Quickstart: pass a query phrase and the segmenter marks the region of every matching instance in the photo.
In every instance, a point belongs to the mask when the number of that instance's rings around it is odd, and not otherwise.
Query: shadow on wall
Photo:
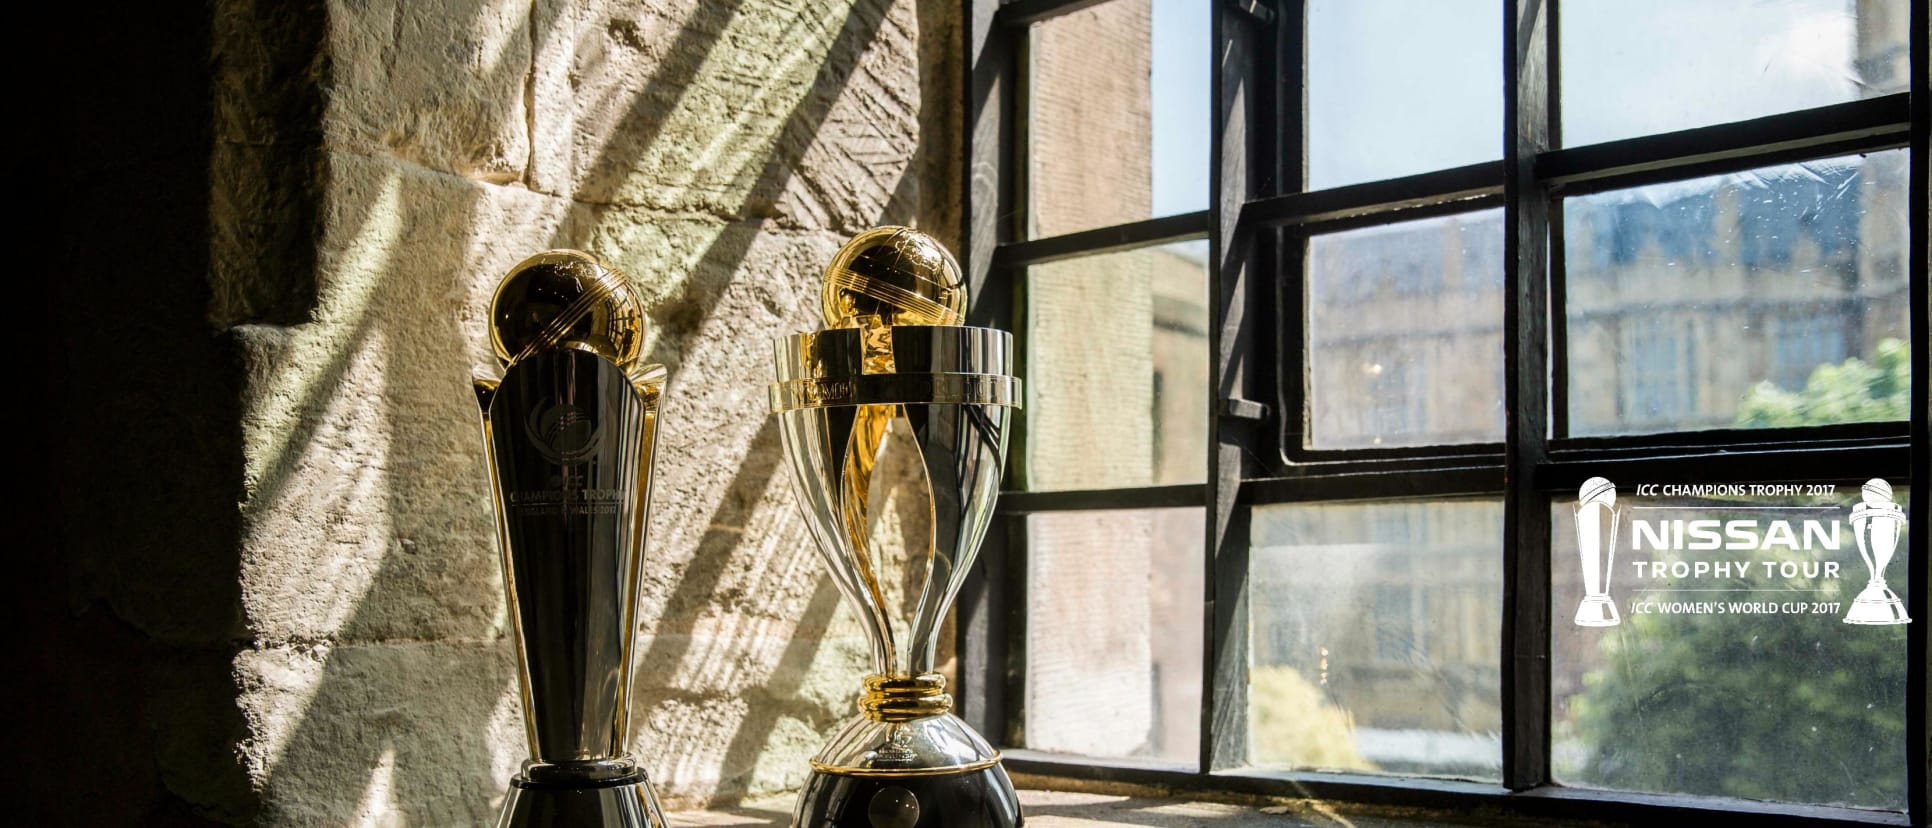
[[[256,644],[235,661],[252,738],[242,746],[269,823],[480,824],[492,817],[523,746],[482,457],[466,374],[489,358],[480,340],[482,309],[497,278],[537,235],[516,228],[547,227],[546,245],[592,248],[624,263],[636,216],[615,215],[621,205],[521,190],[488,190],[473,182],[335,151],[325,154],[325,252],[318,263],[315,321],[297,325],[237,325],[250,389],[242,439],[250,446],[243,514],[245,543],[261,561],[244,561],[240,581]],[[810,87],[770,136],[737,135],[742,123],[712,137],[714,145],[765,140],[771,149],[728,174],[751,179],[739,202],[717,213],[723,223],[682,273],[630,272],[645,283],[655,335],[649,357],[672,368],[649,551],[632,742],[672,804],[737,804],[751,788],[780,718],[802,719],[820,735],[851,710],[815,703],[803,687],[835,621],[837,598],[807,540],[784,549],[747,543],[755,511],[781,472],[781,451],[769,418],[748,406],[729,415],[757,420],[733,473],[694,467],[667,487],[679,415],[702,403],[696,384],[715,380],[706,372],[690,379],[694,402],[679,403],[680,370],[709,350],[747,352],[760,361],[777,330],[714,329],[719,305],[751,274],[740,272],[835,102],[888,18],[889,0],[858,0],[832,30],[806,33],[790,48],[817,60]],[[705,63],[742,57],[716,54],[742,2],[695,3],[664,51],[664,66],[624,102],[627,111],[584,174],[585,181],[617,181],[634,177],[663,127],[686,105],[687,85]],[[738,668],[728,687],[697,686],[676,674],[693,658],[707,610],[723,593],[746,591],[737,570],[761,568],[795,598],[770,662]],[[921,209],[916,158],[869,221],[906,223]],[[948,44],[924,35],[958,13],[937,0],[920,0],[921,73],[940,72],[955,56],[925,52]],[[546,55],[569,27],[552,26],[553,4],[540,3],[512,37]],[[706,508],[688,496],[701,493],[716,504],[696,524],[695,551],[667,547],[667,511]],[[781,298],[817,284],[812,261],[837,241],[826,239],[789,257],[796,273],[755,274],[792,283]],[[466,238],[460,264],[431,258]],[[705,628],[704,635],[754,634],[733,626]],[[730,396],[762,402],[763,385]],[[750,605],[773,598],[758,594],[729,595]],[[491,70],[520,74],[531,68],[498,64]],[[772,564],[750,561],[749,555],[784,555]],[[856,689],[855,676],[838,676],[840,687]]]
[[[206,326],[209,289],[207,21],[159,4],[48,7],[21,65],[50,68],[20,90],[20,111],[34,114],[8,167],[21,195],[9,306],[16,340],[8,354],[16,424],[9,429],[12,532],[6,558],[12,640],[22,653],[10,662],[8,731],[17,795],[6,813],[10,824],[187,826],[251,819],[249,782],[227,755],[246,728],[233,704],[232,657],[243,633],[237,570],[240,439],[232,355]]]

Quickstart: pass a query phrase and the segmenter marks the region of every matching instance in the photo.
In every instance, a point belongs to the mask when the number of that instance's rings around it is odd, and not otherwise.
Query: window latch
[[[1263,403],[1236,397],[1229,397],[1222,400],[1221,411],[1222,415],[1231,418],[1256,421],[1264,420],[1269,415],[1269,407]]]

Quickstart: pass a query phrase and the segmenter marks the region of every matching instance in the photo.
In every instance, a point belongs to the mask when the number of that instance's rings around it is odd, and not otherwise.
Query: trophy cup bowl
[[[1887,584],[1884,573],[1895,553],[1906,523],[1904,510],[1892,501],[1893,491],[1885,481],[1874,478],[1862,487],[1863,502],[1855,505],[1850,518],[1854,537],[1870,575],[1868,583],[1854,600],[1844,619],[1844,623],[1863,625],[1895,625],[1909,622],[1902,600]]]
[[[862,619],[873,661],[857,716],[843,723],[811,763],[814,770],[795,811],[793,825],[868,828],[934,828],[960,826],[1018,826],[1022,821],[1016,795],[993,747],[955,715],[934,659],[942,623],[989,526],[1000,485],[1010,411],[1019,405],[1019,380],[1013,376],[1010,333],[956,324],[964,296],[952,257],[927,236],[904,228],[879,228],[849,241],[827,270],[822,308],[829,329],[781,338],[776,344],[777,379],[770,398],[807,522],[837,586]],[[879,496],[872,479],[888,429],[897,421],[910,433],[921,462],[933,526],[923,550],[892,572],[875,550],[867,523],[868,503]],[[904,601],[888,597],[893,585],[905,585]]]
[[[661,366],[637,364],[644,332],[640,304],[624,275],[585,252],[548,250],[519,263],[500,283],[491,307],[491,344],[504,368],[502,379],[476,379],[509,612],[518,658],[519,690],[529,754],[510,787],[498,825],[503,828],[592,825],[625,828],[664,824],[650,782],[628,750],[628,707],[638,586],[649,501],[653,450],[664,372]]]

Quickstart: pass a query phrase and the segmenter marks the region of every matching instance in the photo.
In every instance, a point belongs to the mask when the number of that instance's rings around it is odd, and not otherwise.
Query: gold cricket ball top
[[[884,325],[957,325],[962,323],[966,292],[959,267],[948,251],[928,234],[907,227],[887,226],[865,231],[844,244],[825,270],[821,309],[827,328],[863,327],[865,317],[875,317]]]
[[[589,252],[561,249],[538,253],[515,265],[498,285],[490,307],[490,337],[497,357],[507,363],[541,349],[560,347],[591,351],[609,359],[627,371],[640,356],[646,330],[641,301],[625,274]]]

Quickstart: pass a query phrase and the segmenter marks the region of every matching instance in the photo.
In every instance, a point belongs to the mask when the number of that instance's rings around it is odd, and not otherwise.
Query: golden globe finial
[[[825,270],[821,304],[825,325],[830,328],[861,327],[869,316],[886,325],[957,325],[963,322],[965,290],[960,270],[950,253],[931,236],[907,227],[887,226],[865,231],[843,245]]]
[[[545,348],[561,347],[585,350],[602,355],[628,371],[639,357],[646,331],[641,301],[625,275],[589,252],[561,249],[540,252],[515,265],[498,285],[490,307],[490,337],[497,357],[507,363]]]

